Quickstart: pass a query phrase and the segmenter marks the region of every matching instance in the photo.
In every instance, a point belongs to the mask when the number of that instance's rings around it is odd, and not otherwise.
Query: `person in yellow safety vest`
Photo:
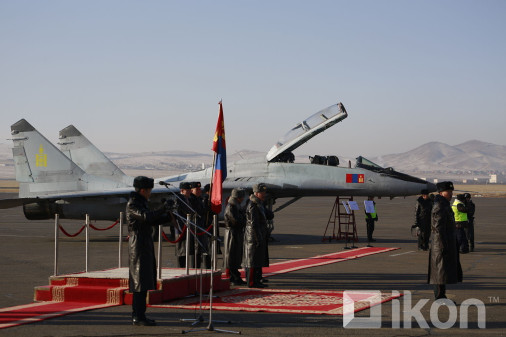
[[[378,221],[378,217],[373,196],[368,196],[368,200],[373,202],[374,208],[374,212],[372,213],[367,213],[367,211],[365,211],[365,217],[366,223],[367,235],[368,243],[377,241],[373,238],[374,226],[374,221]]]
[[[452,206],[453,213],[454,213],[456,229],[457,246],[461,254],[465,254],[469,252],[469,246],[467,238],[465,231],[468,225],[468,220],[467,209],[465,205],[465,198],[464,194],[458,194]]]

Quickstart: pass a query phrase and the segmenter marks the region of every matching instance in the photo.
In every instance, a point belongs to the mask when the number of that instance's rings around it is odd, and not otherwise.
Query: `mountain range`
[[[381,166],[388,167],[392,167],[399,171],[409,173],[427,173],[450,172],[461,174],[472,173],[480,173],[484,174],[495,173],[502,173],[506,171],[506,146],[493,144],[476,140],[472,140],[464,143],[452,146],[439,142],[430,142],[409,151],[398,154],[392,154],[376,157],[370,159]]]
[[[435,177],[447,175],[465,175],[471,177],[487,177],[490,173],[506,174],[506,146],[489,143],[476,140],[472,140],[453,146],[439,142],[430,142],[409,151],[397,154],[391,154],[368,158],[379,165],[385,167],[392,167],[398,171],[421,177]],[[117,153],[111,152],[105,153],[114,163],[128,174],[135,175],[143,171],[150,170],[149,175],[156,177],[166,176],[187,171],[192,171],[211,166],[213,159],[212,153],[207,154],[185,151],[165,151],[161,152],[127,153]],[[0,144],[0,179],[11,179],[15,178],[11,147],[6,144]],[[247,150],[243,150],[229,155],[227,159],[230,163],[239,159],[265,155],[265,153]],[[308,162],[308,155],[296,155],[296,162]],[[342,167],[347,162],[349,158],[340,158]]]

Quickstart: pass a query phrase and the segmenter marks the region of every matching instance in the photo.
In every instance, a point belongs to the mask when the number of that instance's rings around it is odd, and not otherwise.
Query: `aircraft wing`
[[[281,155],[292,151],[311,139],[316,135],[324,131],[344,119],[348,116],[346,109],[342,103],[338,103],[316,113],[299,123],[284,135],[269,151],[266,156],[268,162],[276,161],[277,157]]]
[[[44,200],[60,200],[71,201],[79,199],[90,199],[120,197],[128,198],[133,189],[134,188],[118,188],[118,189],[102,191],[80,191],[63,193],[44,195],[34,198],[23,198],[1,199],[0,202],[0,209],[4,209],[16,207]],[[157,198],[159,194],[178,193],[179,189],[171,185],[169,188],[161,187],[155,187],[152,191],[152,198]]]
[[[29,198],[7,199],[0,200],[0,204],[3,204],[3,201],[12,200],[13,207],[17,206],[15,201],[18,200],[25,201],[24,204],[28,201],[34,201],[44,199],[48,199],[55,200],[59,199],[64,200],[68,200],[78,198],[88,198],[115,197],[121,197],[126,196],[127,198],[134,189],[130,187],[131,188],[120,188],[112,190],[96,191],[81,191],[62,193],[54,194],[42,195],[36,198]],[[152,195],[163,194],[174,192],[179,192],[179,189],[175,187],[171,187],[167,188],[163,187],[155,187],[152,191]],[[8,204],[6,201],[5,203],[7,206]],[[8,207],[2,207],[5,208],[10,208]]]
[[[30,202],[28,203],[37,201],[37,198],[13,198],[11,199],[1,199],[0,202],[0,209],[6,209],[21,206],[25,203]]]

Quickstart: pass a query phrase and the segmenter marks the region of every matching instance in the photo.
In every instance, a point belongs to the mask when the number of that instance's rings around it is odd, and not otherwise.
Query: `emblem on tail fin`
[[[40,144],[39,151],[38,155],[37,153],[36,156],[36,167],[47,167],[47,156],[44,152],[44,149],[42,144]]]

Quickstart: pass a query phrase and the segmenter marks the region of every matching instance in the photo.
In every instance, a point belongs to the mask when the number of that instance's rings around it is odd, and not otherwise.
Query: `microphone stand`
[[[192,233],[198,244],[203,248],[204,248],[203,244],[198,239],[196,232],[197,228],[203,231],[211,238],[212,242],[210,288],[209,296],[210,300],[209,315],[209,323],[207,328],[192,330],[183,330],[182,333],[186,333],[206,330],[209,331],[222,332],[226,333],[241,334],[241,331],[236,331],[217,329],[214,328],[212,318],[212,303],[213,295],[214,275],[216,264],[216,258],[217,260],[216,251],[217,251],[216,246],[217,241],[221,242],[217,235],[218,220],[217,215],[214,215],[213,220],[213,234],[210,233],[205,229],[190,221],[188,214],[186,219],[176,213],[172,213],[177,217],[187,222],[187,231],[192,224],[196,230]],[[180,197],[168,188],[170,184],[159,180],[159,184],[164,186],[177,198],[198,216],[199,216],[197,212]],[[193,321],[192,326],[205,321],[201,314],[197,319],[181,319],[181,321]],[[200,307],[202,311],[202,290],[200,293]],[[231,324],[231,321],[215,321],[213,322]],[[201,288],[202,286],[202,260],[201,262]],[[188,262],[186,262],[186,267],[188,270]],[[189,235],[187,235],[187,240],[189,239]],[[188,257],[188,248],[186,251]]]
[[[168,190],[171,193],[189,209],[193,212],[192,213],[197,215],[197,217],[200,217],[200,215],[187,203],[179,196],[173,191],[169,189],[169,186],[175,186],[169,183],[163,181],[159,181],[159,185],[165,186]],[[209,235],[211,234],[209,233],[208,233]],[[186,219],[185,220],[186,222]]]
[[[185,333],[203,331],[209,331],[225,333],[237,334],[241,334],[241,331],[236,331],[219,329],[215,329],[213,325],[212,314],[213,310],[212,309],[213,294],[214,276],[214,263],[216,260],[216,242],[220,240],[216,237],[217,229],[218,222],[217,215],[214,215],[213,220],[213,225],[212,248],[211,263],[212,267],[211,272],[210,288],[209,295],[210,302],[209,307],[209,322],[207,327],[199,329],[192,330],[182,331],[183,335]],[[231,324],[231,321],[214,321],[214,322]],[[194,323],[194,325],[202,321],[202,320]]]

